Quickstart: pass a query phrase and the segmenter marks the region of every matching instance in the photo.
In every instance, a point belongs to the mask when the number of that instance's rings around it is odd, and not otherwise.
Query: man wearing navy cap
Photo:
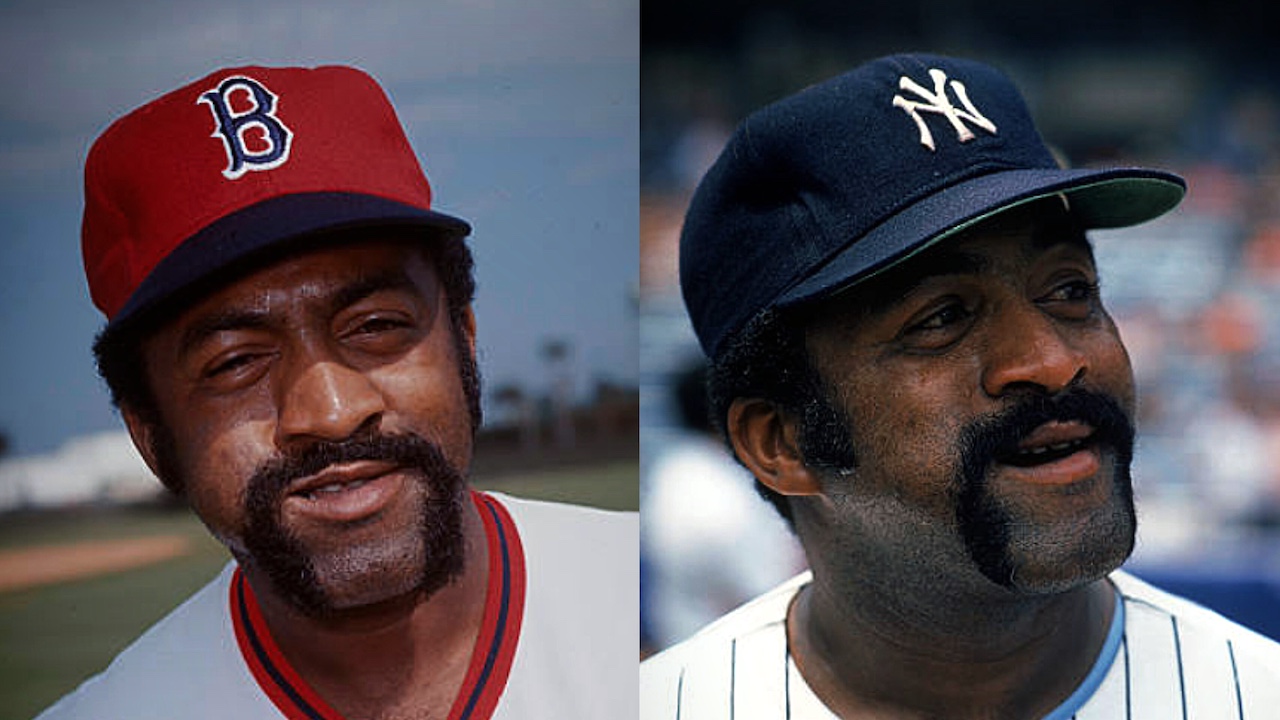
[[[1099,295],[1097,270],[1085,230],[1133,225],[1163,214],[1179,203],[1186,185],[1173,174],[1140,168],[1061,169],[1039,136],[1019,92],[1005,76],[984,64],[924,54],[884,57],[759,110],[743,121],[693,197],[681,239],[681,286],[695,332],[712,365],[709,389],[715,419],[738,459],[793,528],[812,568],[641,665],[641,706],[644,719],[813,718],[1243,718],[1268,716],[1280,705],[1280,646],[1117,570],[1132,550],[1136,525],[1129,471],[1133,450],[1134,385],[1127,353]]]
[[[95,143],[86,162],[82,246],[91,296],[108,320],[93,350],[137,449],[163,484],[184,499],[235,558],[218,577],[116,658],[110,667],[50,708],[41,718],[309,718],[590,719],[634,712],[638,582],[636,517],[473,491],[466,483],[480,413],[469,223],[433,209],[430,186],[385,94],[372,78],[355,68],[243,68],[220,70],[149,103],[112,124]]]

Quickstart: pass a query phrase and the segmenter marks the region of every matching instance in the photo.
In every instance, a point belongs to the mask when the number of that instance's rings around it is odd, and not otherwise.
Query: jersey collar
[[[489,571],[485,605],[481,626],[462,685],[448,716],[449,720],[489,720],[506,685],[518,642],[524,609],[526,574],[523,549],[515,524],[506,508],[495,497],[473,490],[471,497],[482,518],[488,547]],[[345,720],[342,716],[314,691],[288,662],[270,634],[253,591],[237,566],[230,584],[230,610],[237,641],[242,656],[259,686],[288,720]]]

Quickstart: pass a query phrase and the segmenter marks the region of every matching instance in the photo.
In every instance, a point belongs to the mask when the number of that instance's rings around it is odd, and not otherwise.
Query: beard
[[[1129,416],[1117,401],[1106,395],[1074,388],[1058,396],[1029,395],[1005,411],[967,426],[960,435],[959,450],[961,465],[955,483],[957,524],[970,556],[985,577],[1006,588],[1028,592],[1057,592],[1103,575],[1119,566],[1133,549],[1136,523],[1130,470],[1136,434]],[[1019,519],[1016,507],[990,490],[990,469],[1003,458],[1013,457],[1020,442],[1038,427],[1053,422],[1083,422],[1095,429],[1090,443],[1110,452],[1112,471],[1109,501],[1079,524],[1058,531],[1038,532]]]
[[[1135,444],[1135,430],[1128,414],[1115,398],[1074,387],[1058,396],[1027,395],[1002,412],[972,422],[961,429],[956,448],[957,468],[947,487],[955,508],[955,525],[967,555],[982,575],[999,586],[1020,592],[1045,593],[1062,591],[1106,574],[1120,565],[1133,549],[1136,523],[1130,468]],[[1095,430],[1091,443],[1110,453],[1112,470],[1110,500],[1080,523],[1052,527],[1025,519],[1015,505],[991,490],[990,469],[1004,457],[1012,457],[1019,443],[1038,427],[1052,421],[1086,423]],[[823,387],[803,409],[798,441],[805,463],[836,481],[856,482],[860,455],[853,442],[852,423],[829,389]]]
[[[297,609],[312,617],[327,617],[344,608],[413,592],[427,598],[456,579],[463,572],[465,552],[462,519],[466,495],[463,475],[445,457],[439,446],[415,434],[376,434],[335,443],[321,442],[306,447],[296,453],[278,456],[262,464],[248,481],[245,498],[244,556],[237,559],[261,569],[276,590]],[[417,523],[406,535],[380,537],[374,545],[343,545],[327,550],[315,549],[283,525],[282,508],[290,486],[295,480],[320,472],[331,465],[362,460],[388,461],[416,475]]]

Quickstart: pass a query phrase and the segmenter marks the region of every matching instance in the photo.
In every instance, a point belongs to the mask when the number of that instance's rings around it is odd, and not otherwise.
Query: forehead
[[[808,308],[803,314],[811,319],[823,316],[830,310],[846,313],[870,314],[888,307],[931,278],[948,275],[977,275],[995,270],[997,266],[1019,272],[1043,255],[1065,249],[1086,256],[1092,265],[1093,259],[1092,249],[1083,231],[1072,217],[1062,199],[1053,197],[1008,210],[978,223],[869,278],[861,280],[826,300]]]
[[[366,240],[322,243],[295,250],[254,266],[222,283],[209,297],[227,300],[237,296],[262,290],[280,291],[293,298],[302,299],[330,291],[336,286],[371,276],[404,275],[427,264],[427,256],[419,243],[389,239]]]
[[[216,298],[226,299],[255,288],[276,285],[298,294],[306,292],[316,281],[324,279],[339,281],[344,277],[354,277],[388,267],[405,266],[419,262],[430,265],[430,243],[406,230],[389,228],[373,230],[368,229],[308,236],[245,260],[217,273],[190,289],[186,295],[175,298],[171,308],[180,314]]]
[[[266,255],[250,259],[213,276],[173,298],[160,310],[147,335],[153,339],[211,316],[235,314],[239,310],[263,315],[309,304],[340,305],[381,289],[396,288],[432,295],[438,290],[430,248],[431,244],[407,232],[393,231],[362,231],[306,238]]]

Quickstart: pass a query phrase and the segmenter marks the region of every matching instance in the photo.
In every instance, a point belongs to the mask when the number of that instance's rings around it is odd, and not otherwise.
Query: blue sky
[[[252,63],[276,65],[354,64],[375,75],[387,90],[431,181],[437,208],[471,220],[477,265],[480,360],[488,388],[515,382],[534,392],[545,392],[549,377],[538,351],[548,337],[573,342],[580,395],[598,378],[627,384],[636,382],[636,327],[639,63],[638,0],[399,0],[381,3],[256,1],[80,2],[6,2],[0,9],[0,387],[0,427],[17,455],[50,451],[72,436],[120,426],[92,366],[89,345],[103,321],[89,300],[80,262],[81,167],[88,145],[116,116],[220,67]]]

